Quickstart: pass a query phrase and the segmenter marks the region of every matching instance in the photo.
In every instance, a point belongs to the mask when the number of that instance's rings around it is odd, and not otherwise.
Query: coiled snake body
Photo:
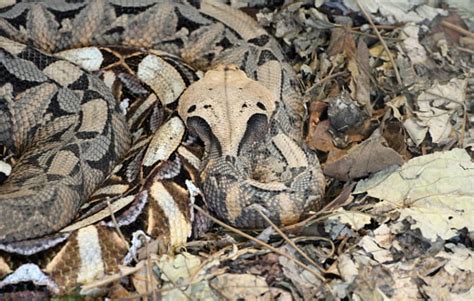
[[[316,156],[300,144],[304,105],[295,76],[274,40],[247,15],[212,1],[204,1],[194,6],[185,2],[144,0],[139,1],[107,0],[72,2],[59,0],[9,5],[0,9],[0,143],[19,156],[11,175],[0,187],[0,277],[6,279],[18,269],[32,269],[24,263],[34,263],[53,279],[52,291],[61,293],[79,284],[87,283],[116,269],[128,250],[114,230],[117,225],[126,227],[142,218],[145,234],[161,238],[172,246],[183,244],[190,234],[190,201],[196,197],[195,185],[200,187],[211,210],[220,218],[238,227],[255,228],[267,225],[259,213],[265,214],[278,224],[288,224],[298,221],[306,211],[317,207],[324,190],[324,181]],[[125,49],[126,55],[117,61],[107,61],[103,51],[115,52],[113,47]],[[84,266],[99,258],[101,268],[94,274],[84,273]],[[111,206],[115,208],[118,221],[113,225],[106,220],[110,214],[97,218]],[[193,137],[198,137],[205,145],[203,157],[192,148]],[[207,72],[200,80],[185,88],[198,77],[189,65]],[[107,64],[121,67],[108,72]],[[48,253],[48,260],[39,261],[43,253]],[[129,103],[129,95],[136,96],[137,101]],[[89,46],[77,54],[74,49]],[[117,86],[122,86],[125,92],[118,92]]]

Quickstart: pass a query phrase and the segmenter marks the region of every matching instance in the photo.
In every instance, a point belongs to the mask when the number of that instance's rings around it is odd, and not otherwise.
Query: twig
[[[81,285],[81,289],[85,290],[89,290],[94,288],[103,287],[113,282],[115,282],[121,279],[125,276],[131,275],[132,274],[140,270],[144,266],[144,262],[140,261],[135,267],[129,268],[125,271],[121,271],[117,273],[103,277],[103,278],[82,286]]]
[[[314,261],[304,252],[290,239],[289,239],[287,235],[272,222],[264,213],[259,210],[258,209],[259,214],[266,220],[279,235],[289,244],[302,256],[309,262],[316,267],[322,272],[325,273],[327,272]]]
[[[217,224],[243,237],[269,249],[273,252],[290,260],[305,270],[309,272],[324,283],[326,283],[324,278],[321,274],[310,268],[305,264],[292,256],[286,254],[274,247],[250,235],[245,233],[242,231],[231,226],[226,224],[210,215],[197,205],[193,205],[194,208]]]
[[[363,32],[352,30],[350,32],[357,35],[365,36],[371,38],[378,38],[378,36],[376,35],[371,34]],[[398,42],[403,40],[400,38],[384,38],[389,41]]]
[[[402,82],[401,77],[399,73],[398,68],[388,47],[380,33],[375,24],[374,24],[372,19],[363,6],[361,5],[359,0],[356,0],[357,3],[362,12],[371,26],[374,30],[385,50],[386,51],[390,61],[392,64],[398,84],[402,86]]]
[[[396,29],[400,27],[399,25],[375,25],[376,28],[381,29],[386,29],[391,30]],[[362,26],[356,26],[358,27],[353,27],[350,29],[354,30],[358,30],[362,29]]]
[[[118,234],[121,239],[125,244],[128,250],[129,248],[130,250],[130,245],[121,231],[119,226],[116,220],[115,215],[112,208],[109,198],[107,198],[107,207],[113,223],[114,225],[114,227]],[[137,259],[135,258],[134,258],[135,260]]]
[[[329,75],[321,79],[317,85],[320,85],[329,80],[340,75],[344,75],[348,73],[345,69],[344,71],[337,72]]]
[[[465,52],[470,54],[474,54],[474,50],[473,50],[459,46],[457,46],[457,49],[463,52]]]
[[[336,247],[334,243],[331,239],[325,237],[319,236],[302,236],[294,238],[291,240],[296,243],[296,242],[303,241],[313,240],[314,241],[318,240],[319,241],[323,241],[327,243],[331,246],[331,249],[329,253],[321,255],[325,257],[325,259],[330,258],[334,255],[336,251]],[[326,273],[328,272],[326,269]]]
[[[450,23],[446,21],[442,21],[441,23],[443,26],[453,30],[463,35],[467,36],[471,38],[474,38],[474,33],[471,32],[454,24]]]

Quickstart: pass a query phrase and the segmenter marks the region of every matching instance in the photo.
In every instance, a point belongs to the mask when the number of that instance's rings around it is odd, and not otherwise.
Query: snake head
[[[254,145],[264,139],[268,131],[270,120],[276,108],[276,100],[271,92],[257,81],[251,79],[235,65],[221,66],[206,72],[203,78],[189,86],[187,90],[183,93],[179,101],[178,112],[191,131],[198,135],[205,144],[207,153],[213,156],[226,156],[235,157],[247,151],[251,150]]]

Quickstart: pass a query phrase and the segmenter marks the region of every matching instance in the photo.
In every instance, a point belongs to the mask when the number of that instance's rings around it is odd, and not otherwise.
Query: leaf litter
[[[271,225],[262,231],[244,232],[218,223],[178,250],[164,252],[151,241],[146,252],[138,252],[134,267],[123,266],[121,272],[99,283],[91,284],[89,288],[109,286],[107,296],[112,299],[191,300],[474,300],[474,163],[474,35],[472,7],[458,0],[430,2],[419,0],[402,1],[318,0],[291,1],[233,0],[229,4],[248,13],[276,37],[298,76],[305,93],[309,110],[305,143],[318,153],[327,181],[327,192],[320,210],[313,211],[300,223],[279,229]]]

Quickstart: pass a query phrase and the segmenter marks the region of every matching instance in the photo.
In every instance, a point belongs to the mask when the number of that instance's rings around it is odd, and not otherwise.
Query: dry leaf
[[[373,236],[365,235],[358,244],[378,262],[381,263],[389,262],[393,260],[393,256],[389,249],[390,249],[392,242],[392,236],[389,227],[384,224],[375,230]]]
[[[351,72],[351,77],[350,81],[349,86],[352,92],[351,94],[352,98],[356,100],[360,105],[364,107],[368,115],[371,116],[373,109],[370,100],[370,93],[371,89],[370,80],[369,51],[363,39],[359,39],[355,55],[349,58],[347,69]]]
[[[366,0],[362,1],[358,0],[343,0],[345,5],[355,11],[361,11],[357,3],[363,4],[366,11],[375,14],[377,13],[382,16],[385,21],[380,23],[388,23],[388,24],[412,22],[421,22],[424,20],[432,20],[437,14],[446,14],[446,10],[435,8],[425,4],[425,1],[413,0],[405,1],[388,1]]]
[[[430,88],[420,94],[417,99],[418,110],[415,113],[416,115],[406,120],[404,124],[406,130],[417,146],[422,143],[428,131],[434,143],[443,144],[448,142],[454,129],[460,132],[459,128],[455,129],[450,121],[456,121],[464,115],[463,109],[466,98],[465,92],[467,81],[454,78],[449,83],[445,84],[436,83]]]
[[[370,196],[384,201],[375,205],[374,210],[378,212],[387,212],[393,210],[400,212],[400,222],[410,215],[415,222],[410,228],[419,228],[424,236],[432,241],[436,240],[438,236],[444,239],[449,239],[456,235],[458,229],[467,228],[469,232],[474,230],[474,174],[474,164],[471,160],[469,155],[464,149],[454,149],[447,152],[440,152],[412,159],[395,171],[387,172],[383,171],[375,175],[369,180],[359,182],[354,192],[355,194],[365,192]]]
[[[353,35],[350,30],[350,24],[346,26],[342,27],[336,27],[331,30],[331,38],[330,43],[327,50],[329,57],[335,56],[338,54],[344,54],[345,58],[354,57],[356,47]],[[346,20],[342,19],[343,22],[346,22]],[[349,23],[351,22],[349,18]]]
[[[268,294],[269,290],[268,286],[264,278],[248,274],[223,274],[216,277],[211,281],[211,286],[218,291],[218,294],[227,300],[272,300],[270,294]]]
[[[357,265],[354,262],[350,257],[350,256],[346,254],[342,254],[342,255],[338,257],[338,264],[337,266],[341,276],[344,280],[345,281],[351,283],[359,273]]]
[[[334,219],[338,220],[342,223],[349,224],[353,230],[358,230],[362,229],[365,225],[370,224],[371,220],[371,216],[367,214],[361,213],[363,212],[350,211],[346,211],[346,210],[342,208],[337,208],[339,209],[335,210],[328,219]]]
[[[283,269],[283,273],[289,278],[300,294],[304,300],[313,300],[314,297],[322,284],[320,280],[314,275],[308,271],[295,264],[295,262],[283,256],[279,256],[279,261]],[[279,249],[288,255],[295,256],[294,251],[288,246],[286,245]],[[309,266],[312,268],[316,271],[316,268]]]
[[[189,300],[189,296],[198,299],[217,300],[217,297],[209,285],[207,278],[214,276],[207,270],[212,266],[219,263],[210,262],[206,265],[202,265],[200,258],[187,252],[184,252],[174,257],[166,255],[161,256],[155,263],[156,267],[154,271],[164,282],[161,288],[162,295],[160,297],[164,300]]]
[[[474,251],[461,244],[456,245],[452,243],[445,244],[446,249],[450,250],[450,252],[442,251],[435,256],[447,259],[448,261],[444,267],[444,268],[449,274],[453,275],[459,271],[463,271],[474,272]]]
[[[347,155],[334,162],[326,164],[324,167],[324,173],[329,176],[345,181],[358,178],[364,177],[372,173],[375,173],[389,166],[402,164],[403,160],[399,154],[389,147],[385,146],[386,143],[384,138],[379,136],[374,136],[351,149]]]
[[[335,147],[332,141],[332,138],[328,131],[330,125],[328,119],[318,123],[315,127],[311,128],[306,139],[306,143],[310,148],[315,150],[319,150],[323,152],[329,152],[335,149]]]
[[[371,57],[378,59],[380,59],[386,62],[390,61],[389,55],[387,53],[384,46],[380,43],[377,43],[369,49],[369,53]]]
[[[419,39],[419,33],[420,27],[411,23],[403,27],[401,36],[404,39],[401,45],[407,56],[410,60],[412,64],[424,64],[428,60],[427,53],[424,47],[420,44]]]

